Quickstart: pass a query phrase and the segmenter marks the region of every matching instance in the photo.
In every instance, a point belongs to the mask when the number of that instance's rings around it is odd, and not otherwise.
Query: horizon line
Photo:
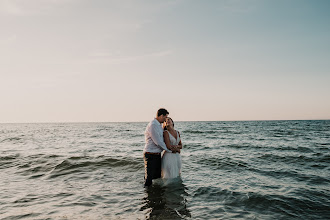
[[[67,121],[60,121],[58,122],[0,122],[0,124],[68,124],[73,123],[71,124],[95,123],[147,123],[151,121],[71,121],[73,122]],[[253,120],[194,120],[190,121],[182,120],[177,120],[177,122],[244,122],[263,121],[325,121],[330,120],[330,119],[265,119],[257,120],[251,119]]]

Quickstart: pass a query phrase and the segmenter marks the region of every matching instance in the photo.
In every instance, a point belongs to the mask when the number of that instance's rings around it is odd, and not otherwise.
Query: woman
[[[162,178],[166,179],[175,178],[179,176],[180,176],[181,166],[181,162],[180,149],[182,149],[182,145],[180,135],[180,133],[174,129],[174,123],[172,119],[168,117],[165,122],[164,125],[164,140],[167,147],[167,148],[172,150],[172,153],[166,152],[165,151],[162,157]]]

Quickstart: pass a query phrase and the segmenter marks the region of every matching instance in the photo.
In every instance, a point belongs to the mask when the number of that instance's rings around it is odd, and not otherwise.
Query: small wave
[[[91,131],[93,132],[100,133],[98,132],[109,131],[113,131],[114,129],[115,128],[111,126],[109,127],[103,126],[105,127],[99,127]]]
[[[274,148],[274,150],[287,151],[292,151],[304,153],[312,153],[315,151],[312,149],[307,147],[303,147],[299,146],[298,147],[286,146],[280,146],[276,148]]]
[[[230,144],[222,146],[224,148],[242,149],[250,149],[254,148],[255,149],[260,149],[265,147],[261,146],[258,146],[245,143],[240,143],[242,144]]]
[[[24,156],[17,157],[14,162],[13,160],[11,166],[15,166],[17,169],[16,173],[17,173],[24,176],[28,176],[31,178],[36,178],[44,176],[46,173],[51,171],[56,164],[57,162],[62,156],[56,155],[51,155],[38,154],[34,155]]]
[[[263,215],[271,214],[273,219],[275,213],[282,215],[279,213],[284,213],[284,216],[288,217],[297,218],[307,215],[309,216],[314,215],[318,219],[319,216],[326,216],[325,213],[329,213],[328,207],[326,206],[326,202],[317,202],[319,194],[312,196],[316,193],[306,193],[310,196],[301,196],[301,193],[291,195],[271,194],[264,194],[257,192],[240,192],[232,191],[215,187],[198,187],[193,193],[194,199],[205,199],[209,201],[215,201],[221,204],[226,206],[237,207],[244,207],[244,210],[251,211],[258,210],[260,214],[265,214]],[[321,196],[327,201],[326,195],[322,194]]]
[[[14,155],[0,156],[0,162],[3,161],[14,160],[18,158],[19,156],[20,158],[20,154],[16,154]]]
[[[20,136],[22,137],[13,137],[6,138],[0,141],[0,143],[11,142],[16,142],[22,140],[22,138],[24,135]]]
[[[330,183],[329,179],[324,177],[311,174],[307,174],[297,170],[294,170],[286,169],[282,166],[278,167],[280,165],[274,165],[274,167],[270,169],[261,168],[257,167],[250,167],[249,170],[253,172],[261,174],[267,177],[271,177],[277,179],[289,179],[290,181],[294,180],[298,182],[303,182],[312,186],[313,185],[325,185]]]
[[[323,146],[321,147],[326,146],[330,146],[330,143],[315,143],[315,146]]]
[[[302,136],[294,130],[292,129],[284,129],[286,130],[277,129],[275,130],[271,130],[267,132],[269,132],[269,136],[274,137],[278,137],[293,136]]]
[[[319,162],[323,162],[330,163],[330,154],[327,154],[323,156],[318,159]]]
[[[4,220],[20,219],[30,218],[31,219],[37,219],[37,216],[38,218],[41,214],[42,213],[31,212],[29,213],[24,214],[12,215],[1,219]]]
[[[201,143],[187,143],[182,147],[185,149],[203,149],[206,147]]]
[[[127,159],[120,158],[118,159],[109,157],[102,156],[98,157],[71,157],[64,160],[62,162],[55,166],[50,175],[49,178],[53,178],[64,175],[80,172],[91,172],[96,169],[100,169],[104,168],[122,170],[120,169],[125,169],[125,172],[130,171],[137,171],[143,168],[143,162],[138,159],[131,158]]]
[[[220,132],[217,130],[202,130],[204,131],[200,130],[185,130],[181,132],[184,134],[217,134]]]
[[[12,155],[2,156],[0,158],[0,169],[3,169],[15,166],[15,164],[17,160],[20,156],[20,154],[14,154],[16,155]]]
[[[91,157],[85,156],[79,156],[63,159],[63,156],[59,155],[50,155],[38,154],[26,156],[22,156],[18,154],[12,155],[4,156],[0,157],[0,168],[3,169],[11,167],[16,167],[16,173],[25,176],[32,178],[38,178],[46,175],[50,178],[80,172],[91,172],[97,169],[101,169],[105,168],[119,171],[123,169],[127,172],[131,172],[136,171],[143,169],[143,162],[141,158],[136,159],[134,158],[113,158],[106,156]]]
[[[196,162],[202,165],[204,165],[208,166],[212,169],[214,170],[223,169],[229,169],[231,170],[235,168],[236,170],[239,169],[245,169],[250,166],[247,163],[240,160],[236,160],[231,158],[225,157],[218,157],[202,156],[198,156]]]
[[[183,135],[192,134],[197,134],[211,135],[211,137],[227,135],[233,134],[232,135],[242,134],[244,132],[237,130],[229,130],[219,129],[215,129],[213,130],[185,130],[181,133],[183,133]]]
[[[186,130],[182,131],[182,133],[193,134],[201,134],[205,133],[205,131],[191,130]]]
[[[279,162],[283,162],[289,164],[295,164],[293,165],[301,164],[303,165],[307,163],[305,162],[314,162],[315,160],[315,158],[309,157],[303,155],[297,156],[282,156],[274,154],[265,154],[256,158],[257,160],[261,160],[269,163],[269,161],[277,163]]]

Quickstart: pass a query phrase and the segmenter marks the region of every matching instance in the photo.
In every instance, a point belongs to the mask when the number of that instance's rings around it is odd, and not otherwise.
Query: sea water
[[[144,166],[142,156],[144,145],[144,131],[148,122],[134,123],[69,123],[39,124],[0,124],[0,219],[330,219],[330,120],[321,121],[248,121],[226,122],[175,122],[176,129],[180,131],[183,145],[181,177],[173,180],[155,180],[152,187],[146,189],[143,186]]]

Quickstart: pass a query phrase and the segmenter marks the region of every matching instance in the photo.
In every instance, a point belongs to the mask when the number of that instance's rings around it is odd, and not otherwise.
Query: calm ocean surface
[[[142,154],[144,143],[144,129],[148,123],[75,123],[43,124],[0,124],[0,219],[226,219],[330,219],[330,121],[258,121],[236,122],[175,122],[176,129],[180,131],[183,144],[182,157],[182,171],[181,178],[171,182],[155,181],[153,186],[147,190],[143,188],[144,168]]]

